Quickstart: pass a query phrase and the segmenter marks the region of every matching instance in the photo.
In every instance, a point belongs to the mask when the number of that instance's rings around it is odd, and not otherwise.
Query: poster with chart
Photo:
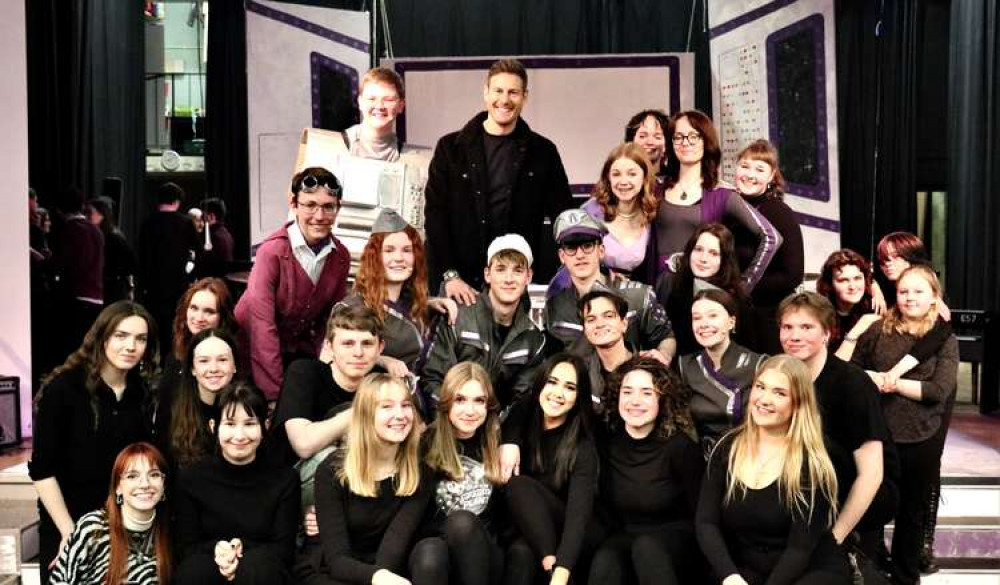
[[[709,0],[709,27],[713,104],[722,150],[722,180],[733,182],[737,153],[755,139],[766,138],[777,146],[787,186],[785,201],[798,213],[804,238],[807,273],[817,273],[826,257],[840,246],[839,182],[838,167],[834,0]]]

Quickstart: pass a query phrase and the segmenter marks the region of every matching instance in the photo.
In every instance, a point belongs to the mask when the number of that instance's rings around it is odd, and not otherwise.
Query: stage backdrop
[[[818,273],[826,257],[840,246],[840,216],[838,164],[834,0],[709,0],[709,11],[713,109],[723,152],[723,180],[733,182],[736,153],[755,139],[766,138],[775,143],[779,151],[782,170],[788,184],[785,201],[798,212],[803,231],[806,273]]]
[[[642,109],[659,108],[671,113],[694,106],[694,55],[689,53],[597,56],[587,55],[518,57],[528,69],[528,98],[522,115],[533,130],[552,140],[558,148],[574,191],[579,197],[588,195],[608,152],[624,139],[624,126],[631,116]],[[477,113],[484,110],[483,89],[490,64],[501,57],[476,57],[472,58],[422,58],[383,60],[382,65],[393,68],[403,76],[406,89],[406,110],[397,123],[397,133],[409,145],[433,148],[441,136],[461,128]]]
[[[356,122],[357,83],[369,66],[369,24],[368,13],[255,0],[246,0],[247,18],[247,60],[251,243],[256,244],[280,226],[287,213],[287,195],[298,149],[299,139],[304,128],[313,127],[341,130]]]

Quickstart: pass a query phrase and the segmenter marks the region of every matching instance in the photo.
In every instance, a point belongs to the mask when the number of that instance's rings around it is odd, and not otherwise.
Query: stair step
[[[941,492],[941,499],[938,511],[938,518],[953,517],[1000,517],[1000,480],[993,478],[947,477],[942,479]]]

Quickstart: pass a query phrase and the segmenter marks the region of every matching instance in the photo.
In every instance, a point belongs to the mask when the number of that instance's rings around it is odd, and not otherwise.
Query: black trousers
[[[927,501],[932,487],[940,481],[940,461],[943,448],[943,434],[939,433],[930,439],[916,443],[897,443],[901,472],[899,486],[900,498],[894,526],[891,550],[893,565],[893,581],[898,585],[916,585],[920,579],[919,565],[927,511]]]
[[[641,585],[677,585],[702,582],[708,567],[700,562],[701,556],[693,530],[689,527],[665,527],[658,530],[640,533],[619,532],[605,540],[595,554],[591,565],[589,583],[604,585],[622,585],[634,583]]]

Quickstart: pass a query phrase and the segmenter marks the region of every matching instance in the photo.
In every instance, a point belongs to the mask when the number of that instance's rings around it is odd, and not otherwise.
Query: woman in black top
[[[784,354],[768,359],[760,368],[751,392],[748,415],[742,425],[721,440],[712,454],[700,494],[696,523],[698,541],[718,580],[724,585],[847,584],[851,582],[846,557],[834,541],[830,529],[836,514],[837,482],[833,466],[824,446],[819,415],[808,367],[798,359]]]
[[[86,514],[79,520],[69,541],[59,554],[48,585],[94,585],[100,583],[140,585],[169,584],[173,567],[169,529],[169,515],[166,510],[165,497],[166,462],[162,454],[150,443],[140,442],[128,446],[117,456],[112,470],[110,490],[103,508]]]
[[[108,305],[119,300],[127,300],[131,297],[134,287],[134,279],[137,272],[138,262],[135,254],[124,235],[118,228],[112,198],[105,196],[101,196],[88,201],[88,219],[104,234],[104,304]]]
[[[617,404],[617,409],[607,409],[608,437],[601,450],[601,499],[612,526],[612,534],[595,554],[590,573],[589,583],[610,585],[637,582],[641,585],[690,583],[699,576],[693,521],[705,464],[688,407],[690,392],[674,374],[655,359],[636,357],[618,367],[607,397],[609,404]]]
[[[777,305],[802,283],[804,272],[804,256],[801,229],[796,214],[783,200],[784,179],[780,169],[777,150],[769,141],[761,139],[751,143],[738,154],[735,181],[736,189],[744,201],[770,222],[782,237],[783,242],[768,265],[750,295],[753,307],[749,312],[748,345],[757,351],[772,354],[781,353],[776,316]],[[753,262],[758,246],[758,237],[739,223],[730,226],[733,231],[740,267],[747,267]]]
[[[204,278],[191,285],[178,302],[172,326],[172,346],[169,351],[164,347],[163,368],[154,386],[157,418],[160,418],[161,404],[168,408],[173,402],[173,394],[177,391],[184,374],[184,362],[193,336],[203,330],[213,328],[224,329],[232,334],[236,332],[231,296],[225,282],[217,278]]]
[[[549,574],[549,585],[566,585],[579,560],[587,557],[584,551],[600,541],[600,530],[593,518],[593,506],[597,483],[598,461],[591,428],[592,404],[587,369],[581,358],[567,353],[553,355],[542,367],[535,382],[531,401],[519,405],[529,411],[521,436],[523,446],[519,474],[508,481],[506,494],[511,513],[517,527],[536,555],[535,560]],[[538,571],[535,567],[515,568],[520,573]]]
[[[298,475],[290,468],[270,466],[258,453],[266,435],[267,400],[259,390],[245,382],[228,385],[220,394],[212,423],[218,454],[179,471],[175,491],[175,531],[180,562],[175,577],[176,583],[223,584],[229,581],[238,584],[272,584],[291,583],[290,571],[299,519],[300,491]]]
[[[438,415],[423,437],[425,462],[437,479],[428,532],[439,535],[420,540],[411,556],[411,573],[435,574],[437,582],[447,582],[450,568],[454,568],[458,583],[465,585],[487,585],[499,583],[503,570],[503,552],[497,539],[502,518],[497,516],[497,498],[502,481],[499,454],[500,431],[499,418],[499,403],[493,391],[488,373],[478,363],[461,362],[450,369],[444,379],[437,407]]]
[[[871,266],[867,259],[855,251],[848,249],[842,249],[832,253],[826,260],[816,283],[816,292],[827,298],[835,309],[837,316],[837,329],[832,331],[828,346],[842,359],[850,360],[850,355],[841,355],[840,349],[845,339],[850,339],[848,346],[853,350],[853,344],[858,338],[878,316],[874,314],[872,296],[873,275]]]
[[[84,514],[100,507],[104,501],[113,463],[119,451],[130,443],[147,440],[150,434],[147,413],[147,374],[155,369],[157,352],[155,324],[146,310],[136,303],[120,301],[103,309],[84,337],[83,344],[44,380],[44,385],[37,397],[33,451],[29,469],[39,495],[39,555],[43,582],[47,582],[50,565],[73,530],[73,523]]]
[[[737,324],[741,324],[746,301],[746,296],[740,276],[732,233],[723,225],[716,223],[699,226],[685,245],[683,256],[676,269],[668,269],[661,277],[656,288],[657,299],[667,312],[677,341],[677,355],[684,355],[698,351],[702,348],[695,340],[691,325],[691,306],[695,293],[708,288],[722,289],[730,294],[738,304]]]
[[[189,466],[214,451],[214,441],[208,422],[214,418],[218,393],[231,383],[236,372],[236,360],[237,347],[234,339],[226,330],[211,328],[197,333],[189,343],[181,381],[177,392],[172,398],[172,403],[160,404],[154,426],[157,441],[167,456],[172,468]]]
[[[430,479],[420,470],[418,418],[411,394],[399,379],[387,374],[371,374],[361,383],[354,399],[346,449],[337,450],[316,470],[315,481],[316,510],[324,558],[327,583],[365,585],[407,585],[411,582],[404,577],[408,557],[421,520],[427,508],[431,495]],[[422,581],[415,575],[412,583],[430,585],[433,581]]]

